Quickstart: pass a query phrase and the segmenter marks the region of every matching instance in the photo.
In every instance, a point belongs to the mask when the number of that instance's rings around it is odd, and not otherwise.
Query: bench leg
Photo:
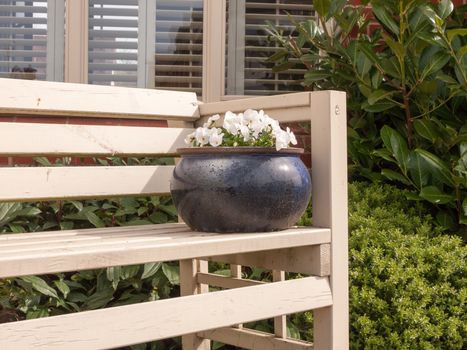
[[[180,282],[181,296],[184,296],[196,294],[205,293],[209,291],[209,286],[200,284],[197,283],[197,272],[208,272],[208,262],[196,259],[180,260]],[[210,350],[210,340],[201,338],[194,334],[190,334],[182,336],[182,350]]]

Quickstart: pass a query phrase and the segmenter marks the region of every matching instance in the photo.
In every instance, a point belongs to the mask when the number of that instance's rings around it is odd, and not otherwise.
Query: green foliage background
[[[455,8],[450,0],[432,2],[421,0],[381,0],[363,1],[361,6],[348,6],[345,0],[314,0],[314,4],[319,20],[324,26],[313,20],[298,22],[289,17],[296,27],[297,37],[286,36],[281,28],[269,23],[269,36],[278,47],[277,52],[268,59],[275,64],[274,71],[278,72],[298,67],[306,67],[303,83],[307,89],[336,89],[348,92],[348,146],[351,163],[349,170],[353,178],[363,178],[376,182],[391,182],[406,190],[408,200],[429,202],[438,225],[466,236],[467,214],[467,51],[466,5]],[[370,28],[371,22],[376,22],[379,26]],[[365,4],[371,4],[371,10],[365,9]]]

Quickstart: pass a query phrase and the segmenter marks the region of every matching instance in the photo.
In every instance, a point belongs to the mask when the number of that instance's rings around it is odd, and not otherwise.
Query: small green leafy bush
[[[388,185],[383,186],[358,183],[349,186],[350,303],[351,349],[462,349],[467,338],[467,286],[466,267],[467,249],[459,237],[440,234],[440,230],[434,226],[434,221],[426,212],[421,203],[406,202],[404,192]]]

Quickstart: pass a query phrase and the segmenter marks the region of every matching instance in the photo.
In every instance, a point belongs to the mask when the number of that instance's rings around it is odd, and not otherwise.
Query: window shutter
[[[90,84],[111,85],[120,86],[137,87],[138,49],[138,0],[89,0],[89,42],[88,67],[89,71],[88,80]]]
[[[24,1],[10,0],[0,0],[0,77],[9,78],[63,80],[63,63],[64,9],[63,0],[55,0],[48,5],[47,0]],[[47,61],[51,62],[48,68]]]
[[[311,0],[277,0],[273,1],[263,0],[230,0],[228,10],[228,47],[227,60],[232,60],[227,66],[227,95],[267,95],[304,90],[300,85],[305,70],[299,69],[292,69],[285,72],[277,73],[272,72],[272,64],[264,61],[277,50],[268,40],[266,31],[264,29],[267,20],[283,28],[286,35],[292,32],[294,28],[289,19],[288,13],[298,20],[314,18],[314,13]],[[238,26],[244,26],[239,32]]]
[[[202,57],[203,35],[203,0],[156,0],[156,41],[155,74],[155,87],[158,89],[166,89],[196,92],[200,97],[202,88]]]

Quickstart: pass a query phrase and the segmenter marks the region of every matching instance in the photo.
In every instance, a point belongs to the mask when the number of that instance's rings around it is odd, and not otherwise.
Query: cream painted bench
[[[198,104],[195,94],[177,92],[4,79],[0,79],[0,115],[60,116],[167,119],[170,128],[59,125],[51,124],[0,123],[0,156],[53,156],[72,155],[107,156],[139,156],[174,155],[194,126],[213,114],[230,110],[236,112],[249,108],[262,109],[282,122],[312,120],[313,227],[297,228],[271,233],[227,234],[195,233],[181,223],[170,224],[4,235],[0,235],[0,278],[172,260],[180,260],[182,297],[32,320],[0,324],[0,350],[106,349],[182,335],[183,350],[207,350],[211,339],[249,349],[327,349],[342,350],[348,348],[346,115],[345,94],[333,91],[309,92],[205,104]],[[164,194],[168,193],[172,166],[82,166],[76,167],[0,167],[0,201],[28,201]],[[314,345],[286,338],[285,315],[314,309]],[[240,265],[256,266],[273,270],[274,283],[263,283],[241,279]],[[275,317],[275,335],[245,329],[237,324]],[[207,272],[208,260],[231,263],[232,279]],[[299,272],[310,277],[284,281],[284,271]],[[225,290],[208,293],[208,285],[221,287]]]

